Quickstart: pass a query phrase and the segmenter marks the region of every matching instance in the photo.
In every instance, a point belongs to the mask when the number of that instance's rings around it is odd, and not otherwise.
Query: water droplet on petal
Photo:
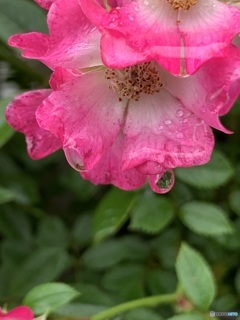
[[[176,138],[181,139],[184,137],[183,133],[181,132],[176,132]]]
[[[171,184],[172,180],[172,175],[171,171],[166,171],[162,176],[156,183],[157,186],[161,189],[168,189]]]
[[[183,112],[180,108],[177,112],[177,116],[180,117],[182,117],[184,113]]]
[[[171,120],[166,120],[165,123],[166,125],[170,125],[172,122]]]
[[[64,148],[65,155],[67,160],[71,167],[77,171],[81,172],[85,172],[87,170],[85,170],[83,162],[79,154],[75,149],[71,148]]]
[[[130,21],[134,21],[134,17],[131,15],[129,15],[128,18]]]
[[[196,100],[200,99],[199,98],[199,95],[197,91],[195,91],[194,95]]]
[[[110,26],[114,24],[114,26],[117,22],[118,19],[119,21],[119,10],[116,8],[113,9],[109,11],[110,17],[109,15],[109,20],[106,22],[107,26]]]
[[[149,5],[149,1],[148,0],[144,0],[143,2],[145,6],[146,4],[146,6]]]
[[[166,193],[169,191],[170,191],[174,184],[175,180],[173,170],[169,169],[170,170],[167,170],[163,173],[151,176],[148,176],[149,182],[150,185],[153,191],[160,194]]]

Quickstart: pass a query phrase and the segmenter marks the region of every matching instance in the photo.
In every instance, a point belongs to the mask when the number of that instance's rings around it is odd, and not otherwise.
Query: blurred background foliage
[[[215,131],[216,143],[215,151],[209,164],[188,169],[176,169],[176,185],[167,195],[155,195],[148,186],[134,192],[125,192],[109,186],[95,186],[84,180],[67,163],[61,151],[43,160],[35,161],[28,158],[23,135],[14,132],[5,122],[4,111],[7,104],[15,95],[27,90],[47,87],[50,71],[38,62],[22,59],[19,52],[7,45],[7,38],[14,33],[34,31],[47,32],[46,22],[46,12],[38,7],[32,0],[0,0],[0,193],[0,305],[6,305],[10,308],[21,303],[28,291],[37,285],[47,282],[56,281],[67,283],[82,293],[72,302],[54,312],[59,316],[77,317],[82,320],[110,306],[146,296],[164,294],[174,292],[181,272],[176,272],[175,264],[179,249],[183,241],[198,251],[210,267],[215,278],[217,288],[215,297],[205,309],[217,311],[240,311],[240,110],[239,101],[222,120],[225,126],[235,132],[231,136]],[[127,320],[158,320],[170,318],[177,312],[192,310],[178,302],[173,308],[168,306],[151,309],[146,308],[133,310],[117,318]],[[189,317],[175,319],[203,319],[193,314]]]

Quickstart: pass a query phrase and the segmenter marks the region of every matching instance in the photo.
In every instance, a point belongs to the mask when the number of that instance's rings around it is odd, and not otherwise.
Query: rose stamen
[[[120,102],[124,98],[133,99],[131,100],[139,101],[141,95],[144,94],[152,95],[156,92],[159,92],[163,84],[160,77],[158,72],[153,62],[146,62],[144,63],[128,67],[121,69],[107,69],[105,75],[106,79],[110,80],[110,84],[109,88],[118,94]]]
[[[181,9],[185,10],[189,10],[191,6],[197,4],[198,0],[167,0],[173,8],[175,10]]]

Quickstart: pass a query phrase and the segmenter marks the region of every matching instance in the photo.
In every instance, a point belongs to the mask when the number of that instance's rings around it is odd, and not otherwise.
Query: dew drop
[[[200,109],[201,113],[204,113],[202,114],[206,113],[206,109],[207,108],[203,107]]]
[[[196,90],[194,95],[196,100],[200,99],[199,98],[198,92]]]
[[[166,120],[165,123],[166,125],[170,125],[172,122],[171,120]]]
[[[134,17],[131,15],[129,15],[128,18],[130,21],[134,21]]]
[[[146,4],[146,6],[149,5],[149,1],[148,0],[144,0],[143,2],[145,6]]]
[[[85,170],[83,162],[77,150],[70,148],[64,148],[65,155],[68,162],[72,168],[79,172],[84,172],[87,170]]]
[[[162,124],[159,128],[161,131],[163,128]]]
[[[178,110],[177,112],[177,116],[180,117],[182,117],[184,113],[183,112],[182,110]]]
[[[156,183],[157,187],[160,187],[158,188],[166,190],[170,189],[170,188],[172,184],[173,179],[173,175],[171,171],[167,170],[162,176]]]
[[[184,137],[183,133],[181,132],[177,132],[176,134],[176,138],[181,139]]]

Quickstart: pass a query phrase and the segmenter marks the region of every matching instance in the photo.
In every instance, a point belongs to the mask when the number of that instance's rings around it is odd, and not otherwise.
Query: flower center
[[[160,91],[160,89],[163,85],[162,81],[156,68],[154,65],[154,62],[146,62],[137,65],[131,66],[121,69],[107,69],[105,76],[106,79],[110,80],[110,84],[109,88],[115,92],[119,95],[119,101],[121,101],[124,97],[132,100],[139,101],[141,95],[145,93],[151,95],[155,93]]]
[[[182,9],[185,10],[189,10],[191,6],[197,4],[198,0],[167,0],[172,6],[174,10]]]

